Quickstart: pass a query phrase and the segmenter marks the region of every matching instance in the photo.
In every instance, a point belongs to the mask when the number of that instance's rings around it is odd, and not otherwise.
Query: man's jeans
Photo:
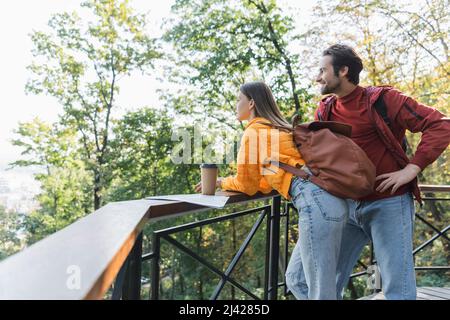
[[[361,201],[347,200],[349,211],[349,216],[343,232],[337,269],[337,286],[338,298],[342,298],[343,290],[347,284],[352,271],[364,246],[372,241],[379,268],[380,267],[382,282],[382,289],[386,299],[408,299],[412,300],[416,299],[416,287],[414,267],[412,242],[414,218],[415,213],[413,200],[410,192],[403,195],[374,201]],[[290,260],[296,263],[289,266],[286,276],[288,286],[298,299],[308,299],[308,287],[300,256],[296,251],[300,251],[298,242]],[[288,272],[295,275],[294,281],[289,285]]]
[[[347,284],[353,268],[357,261],[364,246],[371,240],[373,244],[375,254],[381,275],[383,292],[386,299],[395,300],[393,299],[412,300],[416,299],[416,286],[413,257],[412,253],[413,247],[412,239],[415,211],[411,192],[406,194],[374,201],[361,201],[347,200],[349,211],[348,221],[344,229],[338,265],[337,288],[341,298],[343,290]]]
[[[334,196],[310,182],[297,177],[292,180],[290,191],[293,204],[299,212],[299,238],[291,256],[286,273],[286,285],[297,299],[338,299],[336,287],[337,266],[341,244],[342,233],[346,224],[348,209],[347,201]]]

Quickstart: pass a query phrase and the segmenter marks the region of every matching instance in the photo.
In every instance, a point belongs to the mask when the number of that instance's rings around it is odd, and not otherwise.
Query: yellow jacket
[[[224,190],[244,192],[249,195],[253,195],[259,191],[263,193],[268,193],[275,189],[286,199],[290,199],[289,190],[291,182],[292,174],[281,169],[274,165],[268,164],[268,160],[283,162],[293,166],[301,165],[305,164],[293,141],[292,133],[276,129],[259,122],[267,123],[270,121],[261,117],[257,117],[250,121],[247,125],[242,138],[237,160],[237,174],[223,179],[220,187]]]

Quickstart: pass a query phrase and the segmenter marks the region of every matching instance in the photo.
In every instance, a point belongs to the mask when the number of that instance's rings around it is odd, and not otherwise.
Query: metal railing
[[[224,288],[225,284],[229,283],[255,300],[261,299],[233,278],[232,273],[261,225],[265,222],[267,226],[265,238],[266,245],[265,258],[264,292],[263,299],[277,299],[279,285],[278,280],[279,269],[278,264],[279,253],[281,196],[277,195],[270,198],[271,204],[220,216],[155,231],[152,236],[152,251],[143,255],[139,255],[142,249],[142,241],[137,242],[128,260],[122,267],[117,278],[112,295],[112,299],[140,299],[141,287],[140,288],[141,269],[137,267],[138,264],[150,260],[152,261],[151,276],[151,291],[149,297],[154,300],[159,298],[161,243],[162,239],[189,256],[218,276],[220,280],[209,299],[216,300]],[[202,226],[209,225],[258,213],[258,216],[252,227],[224,272],[221,270],[170,235]],[[142,239],[142,233],[139,238]]]
[[[152,239],[152,251],[141,256],[142,240],[142,233],[135,247],[121,270],[114,286],[113,299],[139,299],[141,292],[140,280],[141,274],[140,263],[151,260],[151,274],[150,278],[151,288],[149,299],[159,299],[161,246],[162,240],[190,257],[220,278],[210,297],[213,301],[218,298],[224,287],[228,283],[240,290],[255,300],[262,299],[246,288],[233,277],[233,271],[256,233],[265,220],[267,225],[265,238],[266,243],[263,299],[278,299],[278,288],[283,287],[285,296],[289,295],[284,281],[278,282],[279,272],[285,273],[289,258],[290,224],[291,212],[296,211],[292,203],[288,202],[281,203],[280,196],[271,197],[271,204],[203,220],[163,229],[153,232]],[[253,214],[258,214],[252,227],[237,251],[224,271],[220,270],[211,263],[173,237],[173,234],[200,227],[238,218]],[[416,218],[436,233],[436,234],[413,250],[414,256],[441,238],[450,242],[449,238],[446,234],[450,228],[450,224],[440,230],[422,217],[420,212],[416,212]],[[369,243],[369,256],[370,266],[359,260],[357,264],[365,270],[351,275],[351,279],[371,274],[376,268],[376,260],[374,256],[373,245]],[[422,186],[422,191],[431,192],[450,192],[449,186]],[[450,266],[416,266],[415,270],[450,270]],[[282,219],[285,219],[284,228],[284,250],[280,253],[280,228]],[[423,197],[423,201],[448,201],[450,198]],[[283,261],[281,269],[279,265],[280,256]],[[374,288],[374,292],[379,291],[381,288]]]

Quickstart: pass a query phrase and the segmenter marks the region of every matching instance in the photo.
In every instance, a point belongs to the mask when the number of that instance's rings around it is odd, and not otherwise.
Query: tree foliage
[[[64,112],[61,116],[61,123],[76,128],[83,147],[81,150],[86,168],[90,171],[94,182],[93,188],[94,208],[100,208],[102,195],[111,178],[107,173],[107,164],[105,159],[109,150],[109,145],[113,112],[117,107],[115,99],[119,91],[118,83],[121,78],[130,75],[133,70],[147,71],[151,67],[154,60],[160,56],[154,40],[145,34],[146,21],[143,15],[134,13],[127,1],[105,0],[90,0],[82,3],[81,7],[90,11],[92,17],[91,21],[83,21],[76,12],[56,14],[49,21],[50,32],[34,31],[31,36],[34,45],[33,54],[36,60],[28,67],[33,77],[26,85],[27,91],[34,94],[45,94],[55,97],[64,108]]]

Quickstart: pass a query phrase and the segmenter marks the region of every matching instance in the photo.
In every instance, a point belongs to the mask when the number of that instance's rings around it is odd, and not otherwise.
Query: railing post
[[[120,300],[122,297],[123,285],[125,278],[125,277],[129,262],[129,258],[127,256],[127,258],[124,262],[116,278],[111,298],[111,300]]]
[[[123,284],[122,295],[122,300],[139,300],[140,298],[141,285],[142,247],[143,234],[141,232],[136,239],[135,243],[129,255],[129,260],[125,276],[125,280]]]
[[[370,243],[370,264],[372,265],[376,263],[374,252],[374,248],[372,240]]]
[[[367,280],[367,285],[369,289],[372,289],[372,293],[377,293],[381,291],[381,277],[379,269],[377,265],[373,264],[368,267],[367,270],[368,279]]]
[[[284,249],[284,265],[282,271],[284,275],[286,272],[289,261],[289,237],[290,231],[289,233],[290,219],[290,212],[289,214],[290,208],[290,202],[286,202],[285,205],[284,216],[286,220],[285,221],[285,228],[284,232],[285,236]],[[284,290],[283,292],[284,296],[287,296],[288,290],[285,279],[283,279],[284,285]]]
[[[269,274],[270,254],[271,232],[270,228],[271,218],[271,210],[269,207],[266,212],[266,241],[265,260],[264,287],[264,300],[268,300],[269,284]]]
[[[152,260],[151,279],[151,290],[150,299],[153,300],[158,300],[159,296],[159,276],[160,268],[159,264],[160,260],[160,237],[158,233],[154,232],[153,234],[152,245],[152,251],[153,255],[154,255]]]
[[[272,202],[271,212],[270,219],[270,248],[269,271],[269,281],[268,300],[277,300],[278,284],[278,272],[279,250],[280,228],[280,220],[281,196],[274,196]]]

